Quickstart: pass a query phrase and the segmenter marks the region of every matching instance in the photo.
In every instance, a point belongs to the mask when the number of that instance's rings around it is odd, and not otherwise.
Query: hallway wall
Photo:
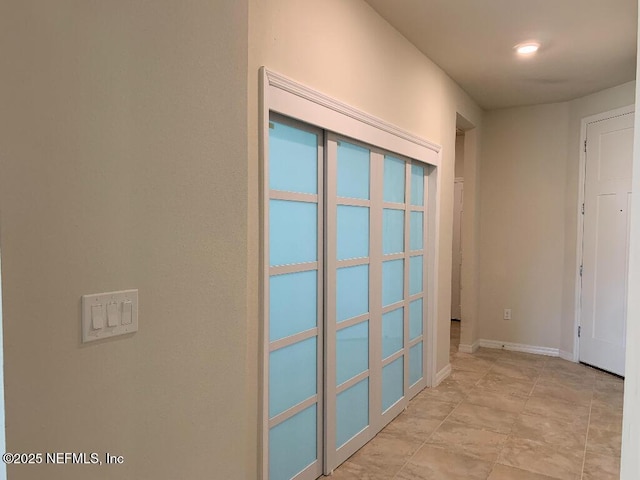
[[[567,102],[497,110],[486,113],[485,118],[480,180],[481,184],[480,218],[479,319],[479,338],[558,349],[567,357],[573,354],[575,307],[575,289],[580,141],[581,119],[587,116],[632,104],[634,100],[635,81]],[[513,319],[509,321],[502,320],[503,308],[511,308]]]
[[[504,109],[487,112],[485,116],[485,134],[482,151],[480,203],[479,338],[555,348],[559,348],[564,249],[564,195],[567,155],[569,108],[567,102],[547,105]],[[506,307],[512,309],[512,320],[503,320],[503,311]]]
[[[124,464],[111,466],[56,465],[8,466],[10,480],[141,479],[250,479],[256,451],[248,452],[245,383],[246,356],[247,80],[247,2],[241,0],[143,1],[6,0],[0,8],[0,71],[4,72],[0,94],[0,193],[7,447],[10,452],[104,452],[124,456]],[[82,295],[138,287],[140,329],[136,334],[83,345],[80,341],[80,300]]]

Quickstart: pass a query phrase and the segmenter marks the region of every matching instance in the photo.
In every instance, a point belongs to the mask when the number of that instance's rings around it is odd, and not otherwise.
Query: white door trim
[[[585,175],[586,159],[585,145],[588,125],[594,123],[616,117],[635,112],[635,104],[601,113],[585,117],[581,121],[579,173],[577,215],[577,237],[576,260],[575,285],[574,306],[575,304],[574,331],[574,338],[573,361],[579,363],[579,346],[578,329],[580,325],[581,311],[581,299],[582,285],[580,271],[580,267],[582,263],[583,253],[584,217],[582,209],[585,201],[584,193],[586,177]]]

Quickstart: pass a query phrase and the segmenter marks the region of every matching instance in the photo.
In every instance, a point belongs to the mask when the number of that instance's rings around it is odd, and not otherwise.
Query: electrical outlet
[[[506,320],[511,320],[511,309],[504,309],[503,319]]]

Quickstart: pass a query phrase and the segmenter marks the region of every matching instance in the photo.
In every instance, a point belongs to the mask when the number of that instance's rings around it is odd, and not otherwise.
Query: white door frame
[[[575,294],[574,303],[575,307],[574,330],[574,338],[573,361],[579,363],[579,343],[578,330],[580,325],[581,313],[581,303],[582,285],[580,269],[583,257],[584,218],[583,211],[583,205],[585,201],[584,195],[586,176],[586,153],[585,149],[587,130],[588,125],[594,123],[616,117],[635,112],[635,104],[601,113],[585,117],[581,121],[580,152],[578,192],[577,215],[577,237],[576,260],[575,285]]]

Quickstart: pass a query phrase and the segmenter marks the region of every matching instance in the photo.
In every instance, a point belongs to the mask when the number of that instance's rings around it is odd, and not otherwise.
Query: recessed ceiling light
[[[533,54],[537,52],[540,46],[538,43],[530,42],[525,43],[519,44],[514,47],[519,55],[529,55]]]

